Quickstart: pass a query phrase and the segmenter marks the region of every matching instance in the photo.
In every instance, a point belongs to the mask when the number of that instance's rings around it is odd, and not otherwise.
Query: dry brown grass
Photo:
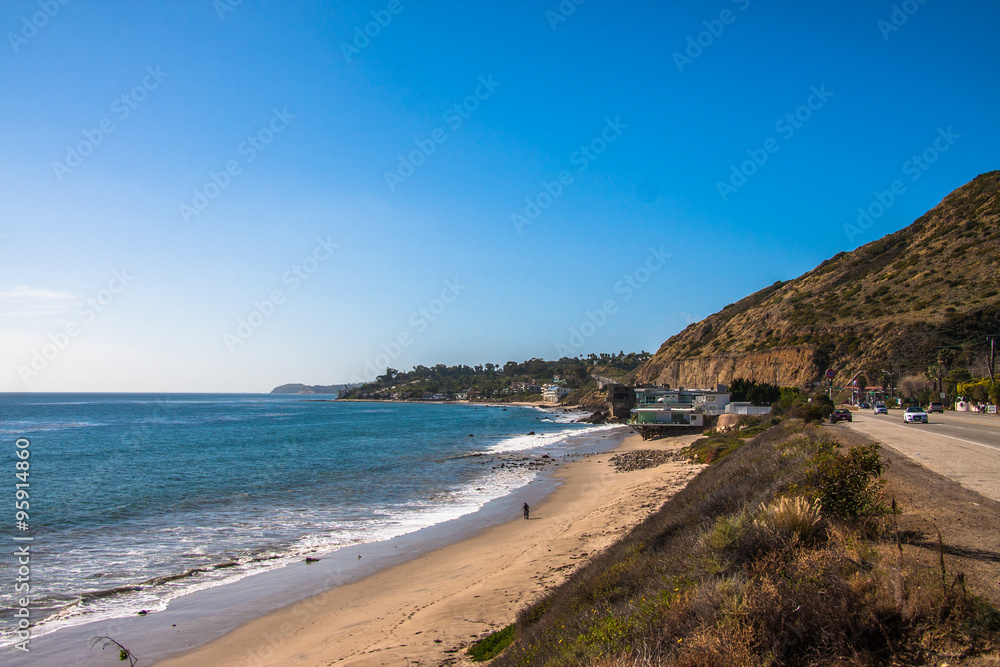
[[[872,535],[891,535],[893,530],[871,531],[872,517],[864,517],[864,524],[822,514],[816,499],[821,492],[807,483],[815,466],[836,456],[821,430],[792,421],[770,429],[710,468],[648,520],[572,576],[569,581],[520,613],[515,643],[495,660],[497,665],[603,665],[621,667],[660,664],[695,666],[937,664],[980,656],[1000,646],[1000,613],[970,592],[966,580],[952,573],[921,568],[905,559],[893,539],[872,539]],[[842,487],[866,495],[871,489],[858,489],[856,468],[831,467],[854,476],[853,483]]]

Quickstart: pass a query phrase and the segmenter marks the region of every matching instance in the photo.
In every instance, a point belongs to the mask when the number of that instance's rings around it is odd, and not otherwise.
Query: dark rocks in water
[[[528,435],[533,435],[537,434],[533,431],[531,431],[526,434]]]
[[[320,558],[314,557],[306,557],[304,561],[308,564],[318,562],[320,561]]]
[[[544,454],[539,458],[545,459],[549,459],[551,458],[548,454]]]
[[[144,616],[148,614],[149,612],[146,610],[139,610],[141,611],[137,612],[137,615],[142,616]]]
[[[599,408],[593,412],[590,417],[579,420],[582,422],[597,424],[601,424],[606,423],[611,416],[607,409]]]
[[[468,437],[474,437],[474,434],[469,434]]]

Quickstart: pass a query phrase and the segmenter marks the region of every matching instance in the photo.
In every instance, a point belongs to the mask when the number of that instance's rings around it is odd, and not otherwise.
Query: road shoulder
[[[884,476],[886,483],[885,492],[887,497],[894,498],[901,511],[898,521],[904,547],[904,557],[920,567],[938,568],[940,550],[943,550],[949,578],[961,572],[965,574],[972,590],[1000,606],[1000,504],[916,462],[897,450],[882,443],[884,455],[892,461]],[[837,428],[842,443],[852,446],[874,441],[871,437],[857,431]],[[941,547],[938,541],[938,530],[941,536]]]

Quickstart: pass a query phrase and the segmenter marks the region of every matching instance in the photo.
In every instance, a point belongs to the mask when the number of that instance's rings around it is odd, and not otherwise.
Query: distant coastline
[[[351,388],[358,385],[343,384],[335,385],[307,385],[299,383],[291,383],[277,386],[268,393],[272,394],[299,394],[308,395],[312,394],[323,395],[331,394],[336,395],[340,391]]]

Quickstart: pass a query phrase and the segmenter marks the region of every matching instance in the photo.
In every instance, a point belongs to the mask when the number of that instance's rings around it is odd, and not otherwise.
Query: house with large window
[[[646,438],[655,436],[663,428],[684,426],[699,427],[704,426],[706,417],[722,414],[730,403],[731,395],[725,386],[719,385],[714,390],[704,389],[672,389],[668,387],[638,387],[634,389],[634,404],[629,411],[628,423],[634,427]]]
[[[635,389],[635,408],[688,409],[697,410],[709,415],[722,414],[730,401],[731,394],[727,391],[725,386],[720,385],[715,390],[695,389],[673,389],[658,387],[640,387]]]

